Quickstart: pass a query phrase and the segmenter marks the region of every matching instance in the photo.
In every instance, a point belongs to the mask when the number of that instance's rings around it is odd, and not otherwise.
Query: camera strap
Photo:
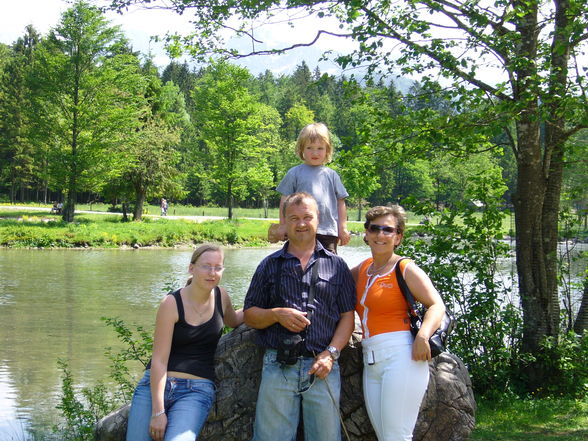
[[[307,317],[310,321],[310,319],[314,310],[307,307],[313,303],[315,294],[315,286],[318,280],[319,259],[318,257],[315,261],[311,270],[311,278],[306,308],[307,312]],[[281,289],[282,267],[284,262],[284,258],[278,258],[276,271],[275,273],[274,286],[273,293],[275,296],[273,304],[275,304],[279,298],[279,293]]]
[[[307,317],[310,321],[314,309],[309,309],[309,305],[313,304],[314,298],[315,288],[318,278],[318,268],[320,259],[317,258],[313,265],[310,284],[309,291],[306,308],[307,310]]]

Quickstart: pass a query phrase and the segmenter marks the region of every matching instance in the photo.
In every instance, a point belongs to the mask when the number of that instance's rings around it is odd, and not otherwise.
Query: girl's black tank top
[[[185,320],[184,308],[179,289],[169,294],[174,296],[178,310],[179,320],[175,323],[167,369],[169,371],[183,372],[215,381],[214,364],[214,356],[223,328],[223,312],[220,288],[216,286],[214,298],[215,304],[212,317],[205,323],[195,326],[188,324]],[[151,360],[146,368],[150,369]]]

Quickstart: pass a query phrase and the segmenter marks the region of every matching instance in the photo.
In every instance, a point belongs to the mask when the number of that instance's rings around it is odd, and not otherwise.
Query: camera
[[[303,338],[298,334],[295,334],[282,337],[279,343],[277,351],[277,360],[280,364],[285,365],[294,365],[300,355],[303,342]]]

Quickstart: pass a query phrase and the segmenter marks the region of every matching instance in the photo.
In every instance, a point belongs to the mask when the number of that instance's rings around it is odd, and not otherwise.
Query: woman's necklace
[[[368,269],[367,273],[368,277],[371,277],[377,274],[382,270],[390,263],[390,259],[388,259],[384,264],[376,268],[374,268],[374,264],[372,261],[372,263]],[[371,272],[370,270],[371,268]]]
[[[208,311],[208,305],[210,300],[210,296],[204,303],[200,304],[194,300],[190,299],[189,304],[191,310],[195,312],[198,316],[200,318],[202,318]],[[200,311],[197,307],[196,305],[200,305],[204,306],[204,311]]]
[[[190,303],[191,308],[201,319],[204,314],[204,312],[199,311],[193,303]]]

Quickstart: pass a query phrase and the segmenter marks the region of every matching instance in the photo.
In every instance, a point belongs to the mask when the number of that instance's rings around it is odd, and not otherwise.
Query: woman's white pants
[[[421,402],[427,389],[429,377],[429,362],[411,360],[413,338],[410,331],[399,331],[377,335],[362,341],[364,366],[363,378],[364,396],[368,414],[379,441],[411,441]]]

